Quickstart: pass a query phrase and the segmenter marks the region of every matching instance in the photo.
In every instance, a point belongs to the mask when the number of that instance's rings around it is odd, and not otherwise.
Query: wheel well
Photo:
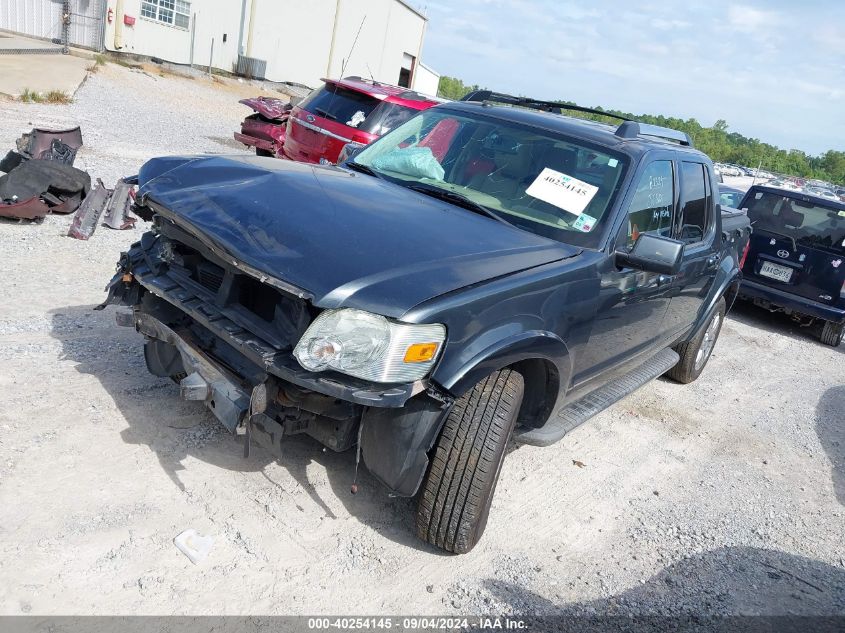
[[[531,428],[537,428],[543,426],[550,415],[556,402],[560,387],[560,377],[557,368],[549,361],[542,359],[527,359],[513,364],[509,367],[521,374],[524,381],[524,394],[522,404],[517,419],[517,424]]]

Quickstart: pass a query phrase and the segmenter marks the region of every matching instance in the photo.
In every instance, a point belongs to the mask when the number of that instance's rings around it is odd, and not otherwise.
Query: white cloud
[[[616,0],[592,0],[589,4],[566,0],[433,0],[424,60],[442,73],[505,92],[572,101],[633,112],[695,118],[707,125],[720,118],[728,120],[732,130],[785,147],[799,147],[813,154],[830,148],[845,149],[845,128],[837,124],[845,95],[844,39],[837,25],[845,23],[845,6],[794,5],[785,0],[739,0],[689,0],[668,10],[666,3],[642,0],[619,5]]]
[[[777,26],[781,21],[781,17],[777,12],[762,10],[753,7],[738,5],[728,7],[727,18],[728,25],[734,30],[747,33],[762,33]]]

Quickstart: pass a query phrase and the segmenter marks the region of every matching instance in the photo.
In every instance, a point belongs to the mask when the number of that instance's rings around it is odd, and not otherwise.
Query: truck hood
[[[330,166],[316,166],[276,159],[255,157],[208,156],[154,158],[143,165],[139,174],[139,201],[155,201],[187,229],[210,240],[228,254],[260,272],[303,289],[315,305],[325,308],[354,307],[397,318],[419,303],[457,289],[579,254],[578,249],[507,225],[381,179]]]

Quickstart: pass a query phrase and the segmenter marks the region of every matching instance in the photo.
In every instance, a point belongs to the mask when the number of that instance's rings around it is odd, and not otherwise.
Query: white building
[[[58,41],[65,38],[70,45],[155,57],[172,62],[237,72],[240,54],[242,69],[274,81],[289,81],[315,87],[321,78],[357,75],[408,87],[427,94],[436,94],[439,75],[420,62],[428,18],[403,0],[69,0],[70,14],[68,27],[62,26],[62,2],[51,0],[0,0],[0,29]]]

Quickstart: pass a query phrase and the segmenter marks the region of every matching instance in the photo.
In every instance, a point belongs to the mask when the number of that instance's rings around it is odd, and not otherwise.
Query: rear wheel
[[[842,342],[845,331],[845,324],[837,324],[826,320],[820,334],[820,339],[822,343],[835,347],[837,347]]]
[[[725,298],[721,298],[709,318],[706,325],[690,341],[681,344],[674,349],[680,355],[680,362],[665,375],[681,383],[686,384],[694,381],[700,376],[710,357],[720,333],[726,310]]]
[[[455,402],[438,439],[429,472],[422,488],[417,515],[417,531],[420,538],[442,549],[458,554],[470,551],[480,539],[486,526],[489,510],[508,442],[511,436],[524,393],[524,383],[521,374],[511,370],[503,370],[494,373],[474,386],[472,390]]]

